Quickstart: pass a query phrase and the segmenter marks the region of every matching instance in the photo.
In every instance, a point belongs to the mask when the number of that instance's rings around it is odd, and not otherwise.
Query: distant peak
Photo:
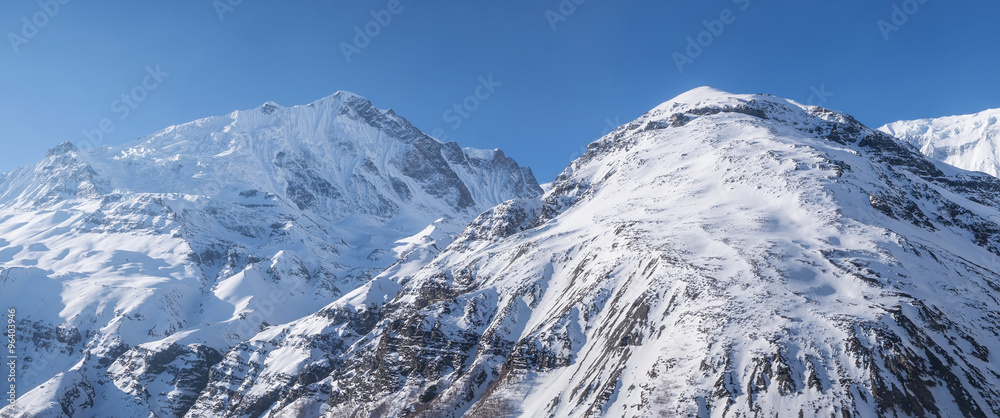
[[[261,105],[259,109],[265,114],[272,114],[282,107],[276,103],[272,101],[268,101]]]
[[[329,108],[336,108],[351,107],[357,109],[365,109],[373,107],[372,103],[363,96],[347,91],[340,90],[330,95],[317,100],[309,104],[308,107]]]
[[[364,97],[354,93],[346,91],[338,91],[330,95],[323,97],[305,105],[299,105],[287,107],[279,104],[273,101],[268,101],[256,108],[251,110],[250,113],[259,112],[265,115],[270,115],[274,114],[280,110],[284,113],[289,111],[295,113],[306,108],[312,108],[323,111],[341,112],[345,109],[351,109],[359,114],[363,114],[370,115],[374,112],[383,112],[376,109],[372,103]]]
[[[932,132],[938,132],[942,133],[967,128],[994,126],[1000,124],[1000,108],[986,110],[972,114],[955,115],[911,120],[903,120],[892,122],[881,127],[880,130],[893,135],[923,135]]]
[[[53,156],[60,155],[71,152],[78,152],[79,150],[75,145],[68,141],[64,141],[64,142],[52,148],[47,151],[47,156],[49,157]]]
[[[355,93],[342,90],[336,92],[330,97],[335,97],[344,100],[360,100],[369,101],[365,98]]]

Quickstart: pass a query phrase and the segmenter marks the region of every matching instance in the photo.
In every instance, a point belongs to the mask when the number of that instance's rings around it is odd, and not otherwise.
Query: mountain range
[[[992,114],[897,123],[873,130],[847,114],[768,95],[734,94],[703,87],[670,100],[594,142],[543,191],[529,171],[500,152],[466,149],[428,137],[390,110],[379,110],[362,97],[342,92],[305,106],[283,107],[273,104],[165,129],[128,145],[85,152],[68,143],[52,149],[42,162],[0,176],[0,305],[17,307],[19,402],[0,411],[3,416],[297,417],[302,416],[725,416],[1000,416],[1000,178],[948,165],[988,172],[996,119]]]

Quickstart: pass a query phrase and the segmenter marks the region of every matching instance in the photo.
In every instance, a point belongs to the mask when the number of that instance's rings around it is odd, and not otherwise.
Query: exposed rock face
[[[192,405],[207,383],[210,369],[221,360],[221,354],[213,348],[198,344],[183,347],[176,344],[168,344],[153,348],[138,347],[123,354],[108,368],[107,375],[120,390],[135,397],[144,403],[150,405],[151,409],[167,416],[183,416]]]
[[[407,253],[411,259],[426,259],[438,251],[424,239],[446,240],[481,212],[508,199],[537,197],[542,192],[530,171],[498,151],[466,149],[430,138],[391,111],[378,110],[362,97],[342,92],[305,106],[286,108],[269,103],[259,108],[174,126],[125,146],[82,151],[68,142],[52,149],[42,162],[0,175],[0,305],[18,309],[20,373],[18,410],[4,409],[3,415],[136,416],[183,416],[206,387],[210,369],[231,349],[266,328],[310,315],[394,264]]]
[[[544,197],[511,201],[485,212],[431,262],[402,263],[313,315],[263,332],[225,354],[188,416],[656,416],[988,416],[1000,414],[1000,370],[997,366],[1000,272],[996,220],[1000,214],[1000,180],[938,164],[844,114],[761,95],[736,95],[700,88],[670,101],[596,142],[563,173]]]

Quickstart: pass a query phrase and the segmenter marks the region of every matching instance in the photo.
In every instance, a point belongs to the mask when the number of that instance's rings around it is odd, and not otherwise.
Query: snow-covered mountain
[[[22,324],[37,334],[40,351],[69,353],[47,361],[59,372],[22,398],[20,414],[131,416],[152,410],[156,416],[218,417],[380,416],[839,416],[997,416],[1000,407],[1000,179],[935,162],[884,133],[865,127],[848,115],[767,95],[738,95],[701,87],[667,102],[591,144],[540,196],[533,180],[510,161],[466,186],[481,213],[468,224],[461,190],[415,179],[396,164],[372,161],[381,174],[373,189],[400,209],[365,199],[351,210],[322,198],[324,171],[308,171],[290,161],[343,161],[320,152],[262,151],[273,174],[234,173],[243,163],[222,168],[214,159],[247,153],[209,150],[177,164],[185,182],[153,192],[163,204],[135,202],[121,183],[173,175],[170,146],[188,138],[85,156],[57,149],[21,183],[14,172],[3,181],[22,198],[0,224],[16,233],[3,274],[4,298],[49,298],[48,320]],[[379,245],[349,234],[353,224],[387,235],[402,216],[420,218],[416,207],[435,208],[451,217],[423,218],[424,226],[385,239],[385,258],[399,258],[380,271],[361,254]],[[465,150],[461,161],[439,144],[443,158],[417,172],[471,171],[501,157]],[[253,178],[257,193],[206,184],[217,201],[184,192],[203,170],[230,183]],[[280,240],[234,227],[264,212],[266,221],[295,217]],[[325,180],[346,196],[364,195],[365,189],[339,177]],[[402,179],[415,205],[395,200],[392,177]],[[314,260],[331,260],[334,279],[313,271]],[[237,246],[236,255],[208,245],[219,236]],[[67,194],[87,217],[62,214]],[[90,326],[65,314],[80,309],[97,320]],[[184,283],[201,283],[200,298],[186,298]],[[508,190],[489,209],[485,190]],[[307,312],[295,318],[278,308],[293,304]],[[337,288],[310,300],[320,281]],[[61,157],[64,175],[46,175]],[[289,255],[257,256],[257,246]],[[45,237],[75,233],[81,242]],[[130,174],[109,181],[110,167]],[[200,255],[202,248],[216,248],[217,257]],[[63,262],[85,267],[55,271]],[[210,137],[230,135],[220,127]]]
[[[884,125],[880,130],[908,142],[916,147],[924,154],[930,157],[967,170],[978,171],[1000,177],[1000,122],[1000,109],[992,109],[975,114],[908,121],[900,121]]]
[[[432,261],[402,262],[311,316],[267,329],[225,354],[188,416],[727,416],[996,416],[1000,408],[1000,179],[931,161],[887,135],[864,126],[848,115],[765,95],[737,95],[702,87],[673,99],[597,141],[561,175],[543,197],[510,200],[482,214]]]
[[[379,110],[361,96],[342,92],[307,105],[284,108],[270,102],[258,108],[174,126],[124,146],[83,151],[68,142],[55,148],[39,163],[0,175],[0,306],[16,308],[19,409],[3,408],[2,416],[148,416],[180,416],[186,412],[207,383],[209,370],[227,351],[264,329],[312,314],[401,260],[427,259],[440,250],[433,243],[447,240],[483,211],[511,198],[531,198],[542,193],[532,174],[499,151],[463,149],[453,142],[442,143],[424,134],[390,110]]]

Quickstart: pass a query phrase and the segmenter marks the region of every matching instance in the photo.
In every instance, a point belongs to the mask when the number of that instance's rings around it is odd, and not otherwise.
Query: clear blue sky
[[[1000,6],[997,2],[893,1],[710,0],[636,1],[585,0],[571,11],[572,0],[453,1],[401,0],[387,25],[369,24],[378,34],[347,62],[341,43],[354,44],[355,30],[375,20],[371,13],[389,8],[391,1],[278,1],[244,0],[230,10],[217,5],[239,0],[117,1],[42,0],[3,1],[0,29],[6,38],[0,49],[0,171],[39,161],[47,149],[65,140],[84,142],[83,130],[95,130],[106,117],[114,126],[105,143],[120,144],[171,125],[258,106],[270,99],[282,105],[304,104],[342,89],[368,97],[380,108],[391,108],[428,133],[438,130],[463,146],[500,149],[533,169],[541,182],[551,181],[586,144],[608,130],[607,125],[626,122],[689,88],[707,85],[738,93],[764,92],[807,102],[815,89],[833,94],[813,103],[848,112],[873,127],[895,120],[969,113],[1000,107]],[[499,86],[466,117],[445,112],[475,93],[480,79],[491,75]],[[701,37],[707,46],[678,72],[675,53],[687,55],[688,37],[696,38],[721,15],[731,22],[721,24],[721,34]],[[892,23],[893,5],[915,12],[885,37],[877,21]],[[154,90],[141,89],[148,67],[169,73]],[[137,88],[144,101],[131,104],[126,118],[119,97]],[[35,32],[22,19],[39,22]]]

